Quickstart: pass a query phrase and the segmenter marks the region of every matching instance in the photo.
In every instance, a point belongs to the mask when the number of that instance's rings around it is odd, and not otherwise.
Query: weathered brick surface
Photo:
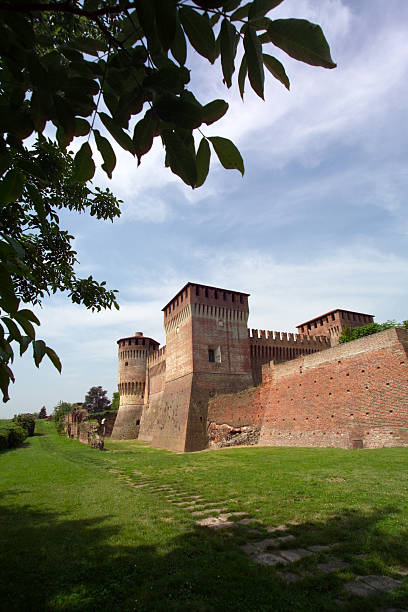
[[[158,349],[159,345],[155,340],[143,336],[143,332],[136,332],[134,336],[120,339],[118,343],[119,375],[118,386],[120,401],[117,417],[111,435],[112,439],[134,439],[138,437],[144,399],[146,376],[146,365],[148,356]]]
[[[207,424],[214,423],[219,425],[226,424],[235,427],[250,425],[262,425],[264,409],[259,410],[254,400],[259,391],[257,387],[251,387],[242,391],[231,394],[217,394],[209,400],[208,409]]]
[[[346,448],[358,447],[373,448],[408,444],[408,332],[401,329],[391,329],[286,363],[263,366],[263,382],[257,399],[266,407],[259,445],[304,446],[336,446]]]

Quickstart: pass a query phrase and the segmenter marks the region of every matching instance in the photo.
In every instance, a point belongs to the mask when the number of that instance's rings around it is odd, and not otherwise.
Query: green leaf
[[[257,18],[265,16],[269,11],[275,8],[282,3],[283,0],[254,0],[248,14],[249,20],[257,19]]]
[[[182,6],[179,10],[179,16],[186,34],[191,44],[196,51],[212,63],[215,61],[215,36],[208,17],[199,13],[193,9],[185,6]]]
[[[25,176],[16,169],[10,169],[4,177],[0,182],[0,203],[7,204],[13,202],[19,199],[22,194],[24,188],[25,182]]]
[[[274,57],[267,54],[262,54],[264,64],[270,73],[277,79],[289,90],[290,88],[290,84],[289,79],[286,74],[284,66]]]
[[[252,2],[248,2],[248,3],[239,8],[230,16],[230,20],[233,21],[240,21],[248,17],[250,7],[252,6]]]
[[[13,313],[17,311],[19,303],[19,301],[16,295],[13,283],[10,275],[4,264],[0,264],[0,305],[2,309],[9,313]]]
[[[240,171],[243,177],[245,171],[242,157],[236,146],[228,139],[221,137],[209,137],[208,140],[210,140],[221,164],[227,169],[236,169]]]
[[[119,126],[116,123],[113,119],[103,112],[99,112],[99,115],[104,125],[119,145],[125,150],[129,151],[134,156],[134,149],[132,140],[128,134]]]
[[[14,317],[27,335],[30,339],[30,341],[35,340],[35,329],[30,321],[28,320],[23,316],[21,316],[21,311],[20,311],[16,313],[15,313]]]
[[[210,159],[211,154],[210,147],[206,138],[204,136],[201,141],[198,149],[196,158],[197,174],[197,180],[195,186],[196,188],[202,186],[206,179],[209,171]]]
[[[35,364],[38,368],[42,360],[45,353],[46,347],[46,343],[42,340],[36,340],[32,342],[33,346],[33,356]]]
[[[37,325],[41,325],[39,319],[35,316],[33,312],[28,309],[20,309],[17,314],[18,314],[20,321],[20,317],[24,317],[25,320],[31,321]]]
[[[242,0],[226,0],[223,5],[223,8],[224,12],[228,12],[233,11],[238,8],[238,7],[241,3]]]
[[[22,356],[25,352],[30,344],[32,340],[31,339],[29,336],[22,336],[20,342],[20,356]]]
[[[271,42],[295,59],[311,65],[324,67],[330,69],[337,67],[331,58],[330,49],[320,26],[312,23],[306,20],[298,19],[281,19],[272,21],[268,28],[267,33]]]
[[[70,46],[81,51],[94,56],[98,56],[98,51],[107,51],[107,43],[102,39],[92,39],[83,35],[81,38],[70,38]]]
[[[223,19],[222,24],[221,22],[220,37],[221,61],[223,74],[227,88],[231,87],[232,81],[231,79],[235,69],[234,63],[236,51],[236,47],[235,42],[237,33],[235,28],[228,19]]]
[[[42,104],[41,97],[39,93],[35,90],[34,90],[31,97],[30,104],[31,121],[33,122],[34,128],[37,132],[42,133],[45,127],[47,119],[47,113]]]
[[[256,30],[250,26],[248,26],[245,31],[244,38],[244,46],[248,69],[248,76],[252,87],[259,97],[264,98],[264,74],[262,54],[262,46],[258,39]]]
[[[151,0],[137,0],[136,8],[138,19],[146,37],[149,49],[151,53],[156,53],[160,51],[160,41],[157,30],[156,24],[155,3]]]
[[[156,20],[158,35],[164,50],[167,51],[171,46],[175,37],[176,29],[176,16],[177,18],[176,4],[174,0],[155,0],[156,10]]]
[[[19,342],[22,336],[17,326],[13,320],[8,317],[1,317],[1,320],[4,322],[8,329],[11,340],[15,340]]]
[[[168,165],[174,174],[178,175],[186,184],[194,188],[197,181],[197,173],[196,160],[190,148],[186,146],[179,134],[170,130],[163,130],[161,134],[166,151],[166,160]]]
[[[206,125],[210,125],[224,116],[227,111],[229,107],[228,103],[221,99],[217,99],[209,103],[202,108],[203,115],[202,117],[203,121]]]
[[[60,374],[62,370],[62,365],[60,360],[58,356],[53,349],[47,346],[45,348],[45,352],[57,370],[58,370]]]
[[[78,137],[81,136],[85,136],[89,133],[90,129],[90,124],[84,119],[76,117],[75,119],[74,136]]]
[[[10,381],[15,381],[14,376],[10,368],[4,363],[0,363],[0,388],[3,394],[3,402],[7,402],[10,399],[8,393],[8,389]]]
[[[167,95],[161,97],[153,107],[159,117],[164,121],[186,129],[194,129],[199,127],[202,123],[202,107],[201,107],[186,100],[173,96]]]
[[[134,129],[133,140],[135,152],[138,160],[138,164],[140,164],[141,157],[151,149],[156,131],[158,120],[155,113],[151,111],[147,111],[145,115],[136,125]]]
[[[112,173],[116,165],[116,157],[112,147],[109,141],[105,137],[101,136],[99,130],[95,129],[93,130],[97,147],[104,161],[102,168],[110,179],[112,178]]]
[[[184,32],[177,13],[176,23],[176,27],[175,34],[171,48],[171,52],[173,56],[180,65],[181,66],[185,64],[187,55],[187,50],[185,37]]]
[[[242,99],[244,95],[245,81],[247,74],[248,69],[247,68],[247,63],[245,55],[243,55],[242,59],[238,76],[238,82],[240,94]]]
[[[92,179],[95,173],[95,165],[92,156],[92,151],[90,146],[88,142],[84,143],[76,154],[74,159],[73,172],[75,179],[82,183],[84,183]]]

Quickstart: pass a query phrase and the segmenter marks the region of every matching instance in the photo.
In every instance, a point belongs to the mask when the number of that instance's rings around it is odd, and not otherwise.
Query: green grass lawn
[[[151,449],[142,443],[108,441],[103,453],[56,434],[53,423],[37,421],[35,437],[27,439],[22,448],[0,452],[0,610],[73,610],[200,611],[377,610],[408,607],[408,517],[408,448],[353,451],[335,449],[239,448],[189,454],[178,454]],[[253,563],[240,548],[242,544],[268,536],[266,526],[288,525],[296,540],[286,548],[337,543],[336,556],[351,563],[347,569],[324,576],[315,566],[331,555],[322,553],[303,559],[292,566],[304,579],[290,584],[281,579],[278,568]],[[219,502],[230,511],[245,511],[254,523],[215,531],[196,525],[193,514],[166,500],[165,491],[152,490],[161,485],[170,485],[181,494],[202,496],[207,502]],[[392,593],[379,594],[367,600],[344,594],[343,587],[346,581],[363,574],[382,574],[402,580],[402,587]],[[138,488],[130,486],[150,479],[151,484]]]

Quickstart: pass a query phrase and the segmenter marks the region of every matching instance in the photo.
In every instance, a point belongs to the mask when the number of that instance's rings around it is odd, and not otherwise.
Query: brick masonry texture
[[[345,448],[377,448],[385,446],[399,446],[408,444],[408,331],[401,329],[391,329],[282,364],[270,364],[263,367],[263,382],[260,388],[262,404],[266,407],[259,441],[259,445],[290,446],[333,446]]]
[[[338,345],[338,335],[347,324],[352,327],[372,321],[372,315],[336,310],[298,326],[299,334],[248,329],[248,294],[188,282],[163,309],[166,345],[159,349],[159,344],[141,333],[119,340],[119,378],[120,406],[112,437],[127,439],[137,437],[157,447],[183,452],[201,450],[208,446],[247,443],[269,445],[364,447],[388,446],[407,443],[407,331],[390,330],[343,345]]]

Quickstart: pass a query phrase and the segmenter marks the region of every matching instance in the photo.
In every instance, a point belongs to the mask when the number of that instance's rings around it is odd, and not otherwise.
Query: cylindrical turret
[[[112,439],[137,439],[144,400],[146,373],[146,363],[147,357],[159,348],[159,343],[150,338],[144,337],[142,332],[135,332],[134,336],[123,338],[117,341],[118,345],[119,372],[118,389],[120,396],[119,408],[112,434]]]

